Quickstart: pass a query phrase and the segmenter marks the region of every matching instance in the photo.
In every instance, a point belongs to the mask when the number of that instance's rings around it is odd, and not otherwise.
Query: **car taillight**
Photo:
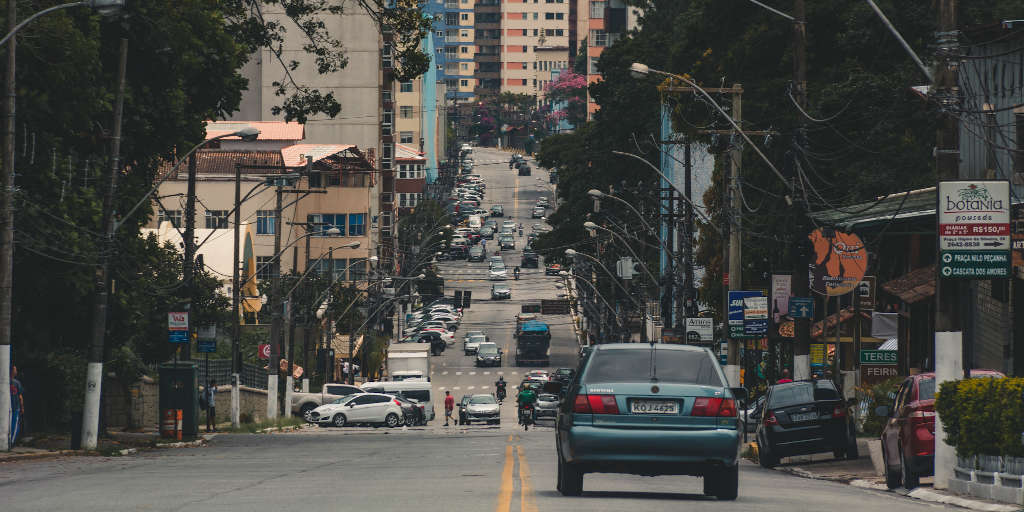
[[[591,414],[592,412],[588,400],[588,396],[584,394],[580,394],[575,397],[574,405],[573,410],[576,413],[580,413]]]
[[[402,403],[398,400],[394,400],[395,405],[402,407]]]
[[[768,411],[765,415],[764,420],[764,425],[769,426],[778,424],[778,420],[772,411]]]
[[[691,409],[691,416],[736,416],[737,412],[734,400],[712,397],[699,397],[695,399],[693,407]]]
[[[841,418],[846,417],[846,411],[844,407],[842,406],[835,406],[833,412],[833,417],[836,418]]]
[[[933,411],[915,411],[907,415],[912,424],[934,422],[936,413]]]

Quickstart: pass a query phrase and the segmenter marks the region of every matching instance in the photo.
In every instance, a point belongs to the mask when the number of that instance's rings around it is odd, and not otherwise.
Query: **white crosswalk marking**
[[[460,390],[461,388],[457,386],[452,388],[454,390]]]
[[[485,390],[489,389],[489,386],[481,386],[480,388],[481,390]]]
[[[475,375],[478,373],[474,371],[472,371],[468,373],[470,374],[469,375]]]
[[[456,371],[458,372],[455,372],[455,375],[459,376],[463,374],[464,373],[460,371]]]
[[[504,371],[498,371],[497,374],[499,375],[503,375],[504,373]]]
[[[492,373],[489,371],[485,371],[484,370],[483,375],[489,375]]]
[[[442,375],[448,375],[449,373],[448,371],[444,371],[443,370]]]
[[[468,385],[467,390],[471,390],[475,388],[475,386],[469,386]]]

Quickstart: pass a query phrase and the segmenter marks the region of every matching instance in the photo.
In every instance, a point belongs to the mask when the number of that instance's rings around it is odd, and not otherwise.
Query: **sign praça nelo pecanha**
[[[987,279],[1009,277],[1011,257],[1010,208],[1010,186],[1008,181],[979,181],[952,181],[939,183],[937,208],[938,214],[939,251],[940,275],[945,278]]]

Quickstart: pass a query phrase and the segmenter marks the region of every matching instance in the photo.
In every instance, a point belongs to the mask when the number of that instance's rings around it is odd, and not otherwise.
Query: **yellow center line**
[[[513,210],[514,214],[518,215],[518,194],[519,184],[518,175],[514,179],[513,203]]]
[[[498,503],[496,508],[496,512],[509,512],[510,508],[514,485],[513,476],[514,459],[513,454],[513,445],[507,445],[505,453],[505,459],[501,479],[501,484],[498,497]]]
[[[521,512],[537,512],[537,508],[534,497],[529,467],[522,446],[517,446],[519,463],[519,474],[521,491],[520,504],[520,508]]]

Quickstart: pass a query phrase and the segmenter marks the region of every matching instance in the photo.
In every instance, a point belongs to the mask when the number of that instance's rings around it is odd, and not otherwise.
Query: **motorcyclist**
[[[533,408],[537,398],[535,391],[529,385],[523,385],[517,397],[517,405],[519,413],[518,416],[521,418],[523,408],[527,405],[531,406],[531,422],[535,422],[535,408]],[[522,423],[521,419],[519,423]]]
[[[515,266],[517,267],[514,267],[514,276],[515,280],[519,280],[520,270],[519,266]]]
[[[495,386],[497,395],[499,402],[503,401],[506,395],[506,381],[504,381],[503,376],[499,376],[498,380],[495,382]]]

